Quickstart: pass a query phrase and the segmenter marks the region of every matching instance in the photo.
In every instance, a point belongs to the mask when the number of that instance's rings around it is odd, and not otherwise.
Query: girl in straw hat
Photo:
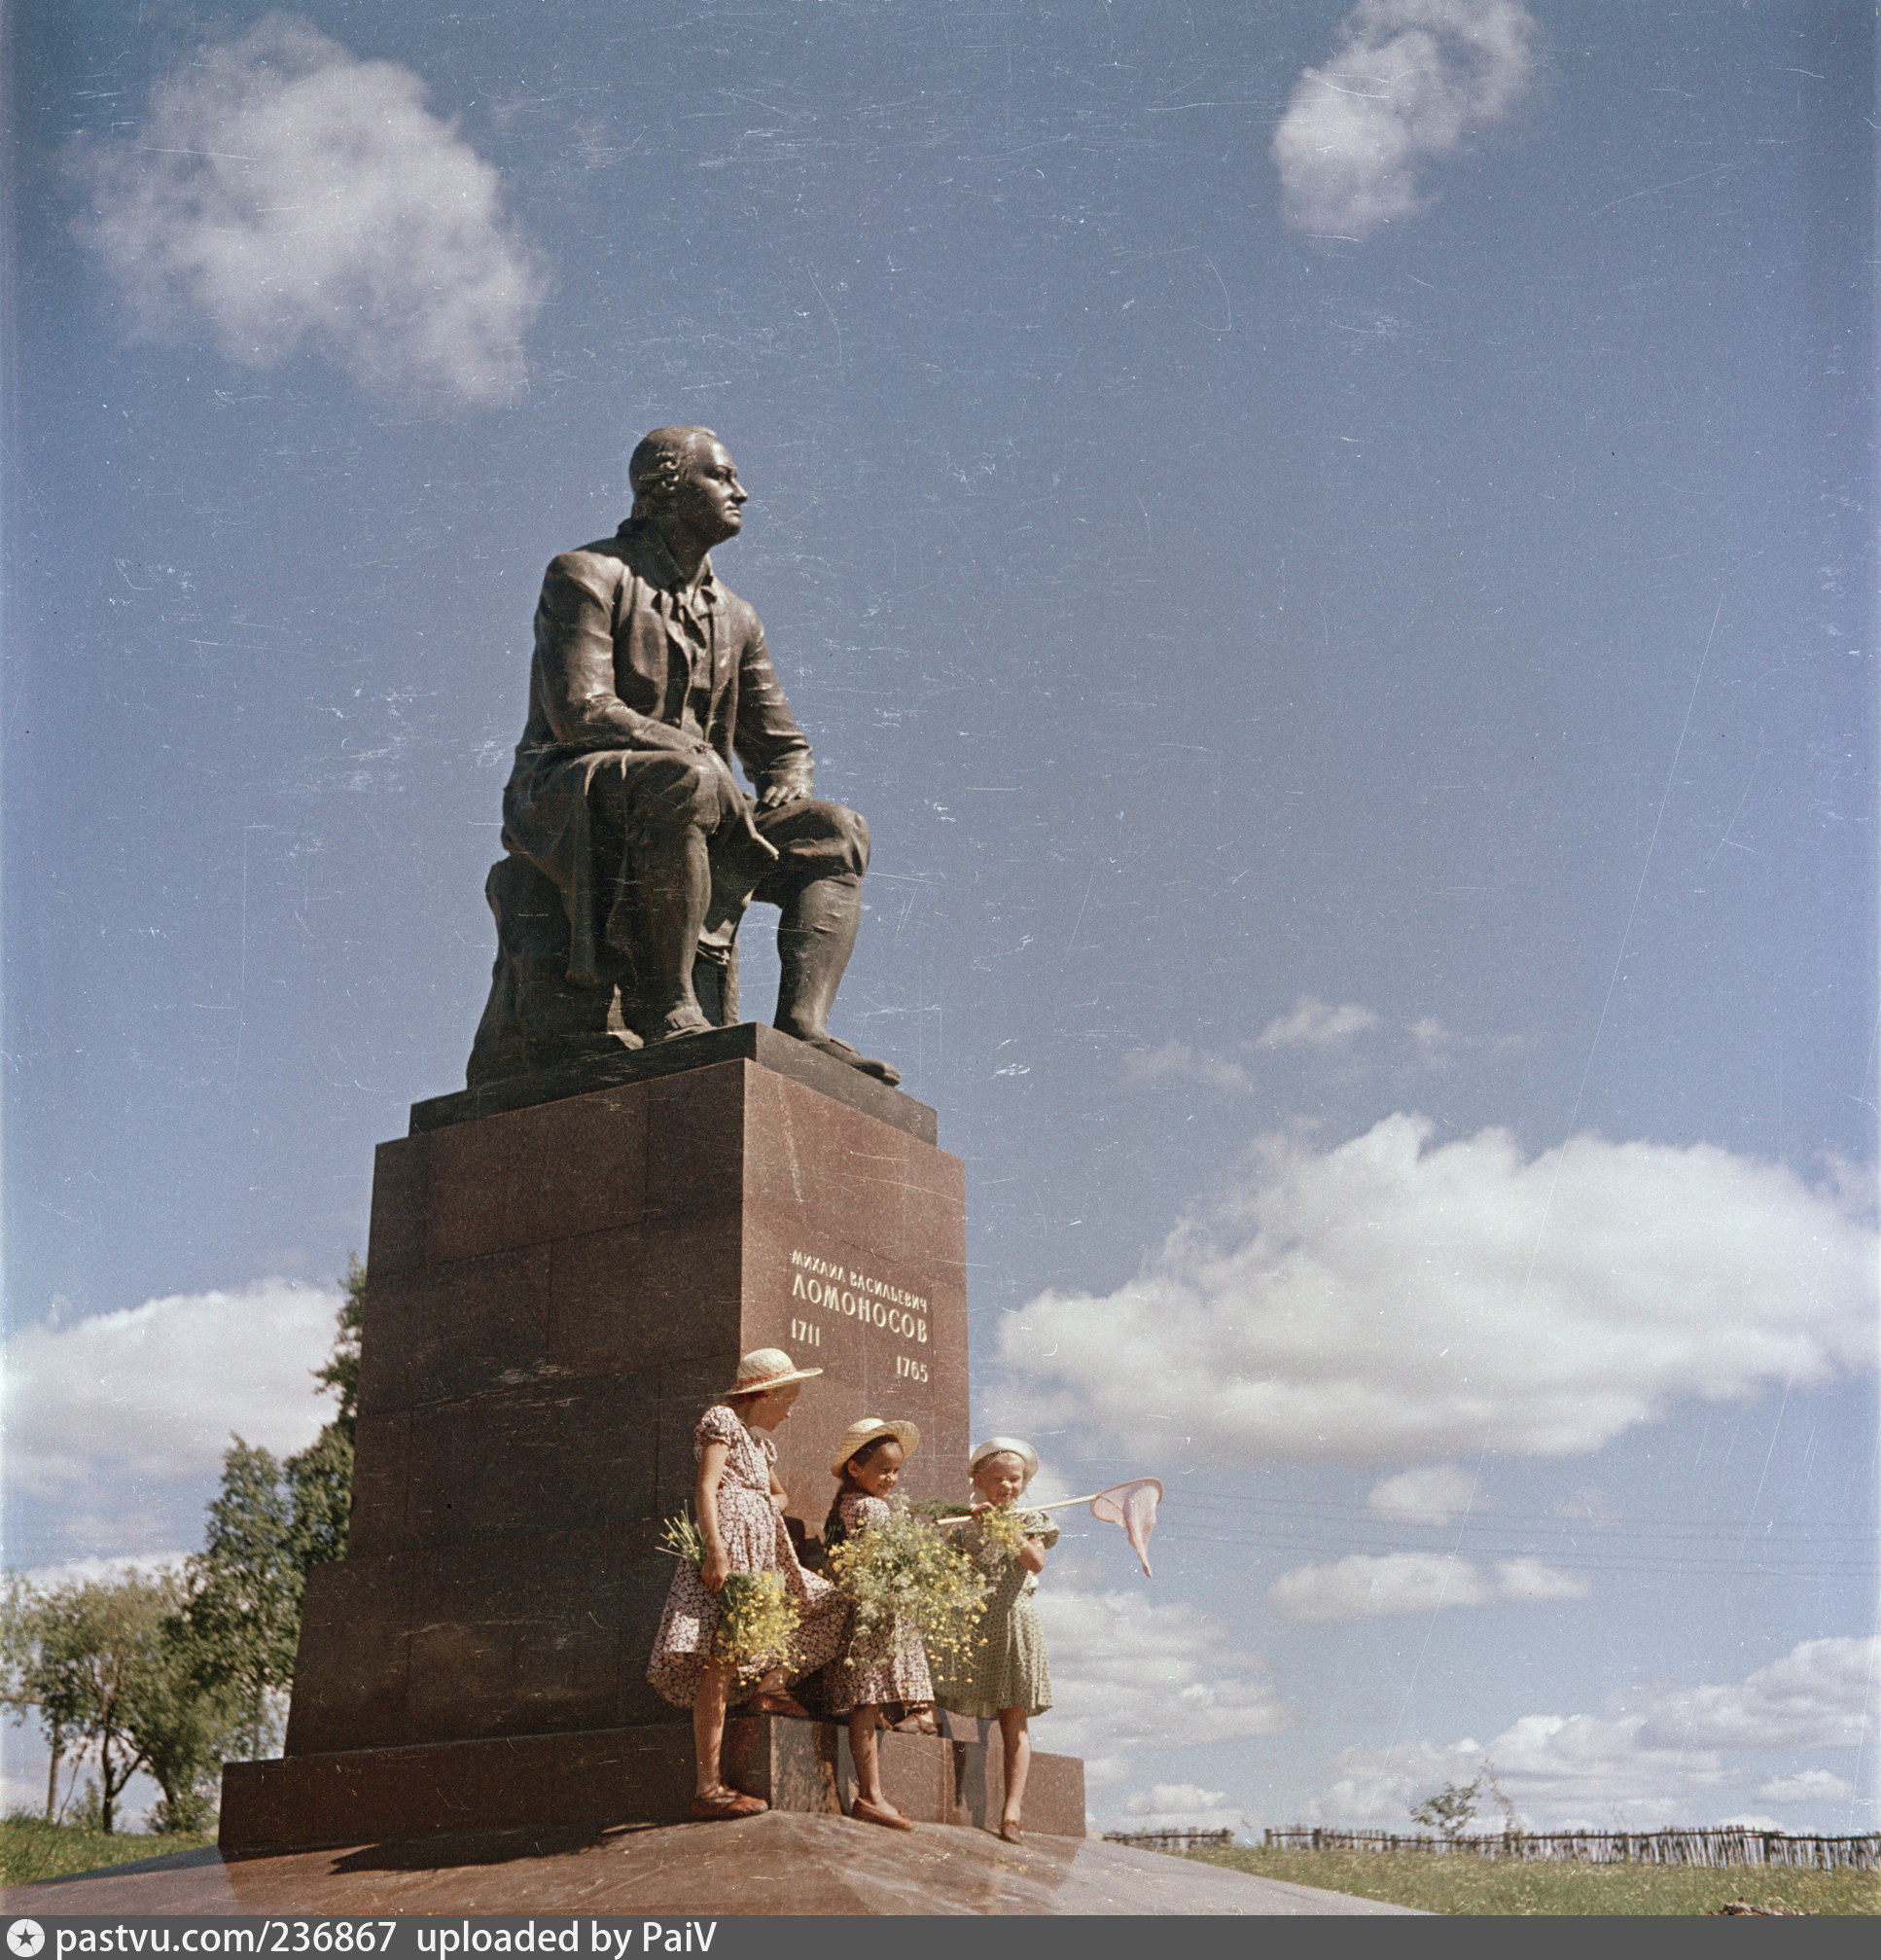
[[[734,1669],[713,1654],[718,1619],[717,1595],[730,1573],[779,1572],[799,1619],[790,1652],[763,1675],[747,1706],[751,1713],[807,1715],[788,1691],[788,1681],[826,1665],[841,1648],[849,1602],[826,1581],[801,1569],[783,1521],[784,1491],[775,1475],[776,1448],[770,1433],[788,1418],[804,1382],[823,1371],[796,1368],[784,1350],[767,1348],[744,1355],[726,1402],[706,1409],[694,1432],[698,1468],[693,1506],[706,1555],[698,1567],[682,1558],[675,1573],[648,1669],[648,1680],[668,1702],[692,1708],[696,1764],[692,1817],[703,1820],[749,1815],[768,1807],[763,1800],[729,1789],[722,1780],[720,1757]]]
[[[959,1529],[962,1549],[992,1582],[979,1643],[959,1659],[937,1660],[938,1699],[950,1714],[998,1723],[1003,1743],[1004,1799],[999,1835],[1010,1842],[1020,1842],[1023,1800],[1030,1763],[1029,1718],[1051,1708],[1051,1693],[1047,1655],[1034,1599],[1047,1550],[1055,1545],[1060,1532],[1043,1512],[1016,1511],[1017,1501],[1041,1467],[1032,1445],[1014,1438],[993,1437],[976,1446],[969,1460],[975,1492],[973,1520]],[[996,1529],[991,1520],[995,1512],[1007,1515]]]
[[[934,1693],[925,1653],[919,1639],[897,1619],[868,1635],[853,1637],[828,1677],[831,1711],[847,1714],[859,1790],[851,1815],[892,1829],[912,1830],[912,1824],[892,1805],[881,1784],[876,1729],[883,1726],[882,1703],[907,1703],[916,1728],[922,1726],[916,1713],[930,1708]],[[840,1440],[831,1469],[840,1481],[825,1524],[826,1545],[858,1535],[891,1516],[887,1500],[900,1479],[903,1465],[919,1445],[919,1430],[913,1423],[866,1417],[852,1424]],[[929,1714],[924,1732],[937,1732]]]

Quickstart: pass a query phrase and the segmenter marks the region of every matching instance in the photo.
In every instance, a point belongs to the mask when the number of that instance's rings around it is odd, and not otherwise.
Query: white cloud
[[[1209,1213],[1185,1220],[1135,1278],[1105,1298],[1047,1291],[1002,1322],[998,1348],[1008,1375],[984,1399],[994,1422],[1076,1430],[1097,1447],[1153,1462],[1177,1443],[1219,1462],[1419,1462],[1482,1447],[1543,1457],[1591,1451],[1686,1397],[1742,1401],[1773,1384],[1802,1387],[1873,1365],[1877,1254],[1855,1181],[1813,1191],[1791,1170],[1705,1145],[1615,1144],[1587,1134],[1529,1160],[1505,1130],[1429,1149],[1430,1123],[1400,1113],[1331,1152],[1271,1136],[1256,1146],[1243,1184]],[[1175,1423],[1150,1421],[1142,1387],[1149,1380]]]
[[[180,1550],[107,1557],[88,1556],[26,1570],[22,1576],[27,1583],[42,1590],[53,1590],[68,1586],[112,1585],[128,1576],[151,1579],[167,1574],[180,1574],[190,1553]]]
[[[1152,1603],[1141,1590],[1101,1592],[1083,1588],[1075,1567],[1052,1567],[1037,1597],[1050,1659],[1054,1701],[1040,1746],[1086,1757],[1089,1778],[1097,1784],[1121,1780],[1132,1753],[1143,1748],[1168,1749],[1276,1733],[1293,1727],[1294,1716],[1278,1696],[1263,1658],[1235,1649],[1229,1631],[1220,1621],[1186,1602]]]
[[[1393,1521],[1431,1526],[1446,1524],[1463,1515],[1488,1508],[1488,1500],[1472,1476],[1451,1464],[1417,1468],[1376,1484],[1367,1496],[1366,1505],[1370,1513]]]
[[[1581,1575],[1560,1572],[1531,1557],[1502,1562],[1487,1570],[1451,1556],[1424,1551],[1381,1555],[1354,1554],[1330,1564],[1297,1568],[1282,1575],[1266,1589],[1266,1602],[1285,1619],[1302,1621],[1358,1621],[1500,1603],[1584,1599],[1591,1591],[1591,1584]]]
[[[212,45],[154,90],[148,119],[133,143],[90,146],[78,154],[94,204],[81,231],[121,283],[143,335],[202,329],[222,356],[253,369],[274,366],[304,347],[318,350],[375,392],[429,391],[479,403],[506,399],[523,378],[522,335],[541,304],[546,284],[534,255],[504,218],[498,171],[424,106],[425,83],[389,61],[361,59],[298,17],[272,14],[235,39]]]
[[[1562,1572],[1531,1557],[1520,1557],[1495,1564],[1494,1597],[1502,1601],[1530,1603],[1581,1599],[1591,1595],[1591,1582],[1582,1575]]]
[[[1379,1016],[1359,1003],[1348,1003],[1335,1007],[1311,995],[1301,995],[1291,1012],[1270,1021],[1254,1044],[1259,1049],[1305,1047],[1328,1051],[1348,1046],[1357,1036],[1378,1026]]]
[[[1363,239],[1383,225],[1414,215],[1431,201],[1418,185],[1421,165],[1457,151],[1473,132],[1504,120],[1525,93],[1531,81],[1536,22],[1516,0],[1361,0],[1340,25],[1340,44],[1326,64],[1302,72],[1270,147],[1282,183],[1284,219],[1300,230]]]
[[[1623,1521],[1623,1515],[1611,1497],[1597,1486],[1584,1486],[1568,1496],[1554,1501],[1549,1506],[1550,1515],[1560,1518],[1594,1524],[1611,1524]]]
[[[1756,1795],[1761,1800],[1784,1804],[1808,1802],[1846,1800],[1855,1795],[1854,1786],[1839,1775],[1826,1769],[1814,1768],[1791,1774],[1774,1776],[1757,1788]]]
[[[231,1431],[279,1454],[305,1446],[332,1412],[310,1375],[331,1352],[339,1295],[334,1291],[272,1277],[240,1290],[160,1298],[137,1307],[58,1326],[31,1325],[6,1344],[4,1384],[8,1472],[16,1487],[41,1497],[86,1492],[113,1477],[170,1481],[216,1476]]]
[[[1125,1801],[1122,1812],[1108,1820],[1112,1829],[1144,1832],[1185,1830],[1244,1832],[1250,1829],[1248,1815],[1243,1807],[1228,1803],[1226,1792],[1206,1790],[1189,1783],[1158,1783],[1146,1790],[1133,1791]]]
[[[1689,1689],[1655,1687],[1616,1698],[1604,1715],[1524,1715],[1485,1745],[1470,1738],[1445,1746],[1424,1740],[1389,1749],[1347,1748],[1333,1762],[1337,1779],[1309,1807],[1309,1821],[1402,1821],[1410,1805],[1447,1781],[1469,1782],[1486,1763],[1508,1800],[1558,1829],[1583,1819],[1596,1829],[1612,1828],[1617,1816],[1633,1829],[1675,1822],[1699,1823],[1717,1792],[1748,1782],[1752,1773],[1729,1758],[1728,1751],[1857,1746],[1873,1724],[1868,1673],[1881,1656],[1881,1639],[1869,1637],[1809,1641],[1737,1685]],[[1778,1799],[1771,1784],[1757,1793],[1767,1801],[1821,1800],[1832,1795],[1816,1770],[1776,1779],[1799,1794]],[[1722,1707],[1735,1711],[1728,1720],[1686,1724],[1686,1716]]]
[[[1533,1045],[1530,1038],[1519,1034],[1491,1037],[1470,1036],[1449,1029],[1434,1016],[1405,1024],[1405,1030],[1412,1038],[1422,1066],[1434,1074],[1448,1071],[1458,1052],[1480,1051],[1497,1057],[1517,1052]]]
[[[1136,1051],[1124,1056],[1123,1073],[1126,1083],[1135,1086],[1161,1080],[1192,1081],[1207,1087],[1241,1092],[1250,1092],[1252,1086],[1242,1065],[1190,1049],[1188,1045],[1171,1040],[1154,1051]]]
[[[1855,1745],[1875,1728],[1877,1694],[1881,1696],[1881,1636],[1821,1639],[1802,1643],[1782,1658],[1753,1672],[1742,1684],[1667,1692],[1656,1698],[1642,1732],[1646,1739],[1668,1746],[1719,1748],[1790,1748]]]

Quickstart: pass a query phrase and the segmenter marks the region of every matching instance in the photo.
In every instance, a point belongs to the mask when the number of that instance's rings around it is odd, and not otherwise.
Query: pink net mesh
[[[1139,1558],[1146,1576],[1153,1576],[1148,1557],[1148,1548],[1163,1487],[1158,1479],[1145,1478],[1112,1487],[1091,1498],[1089,1508],[1094,1518],[1120,1525]]]

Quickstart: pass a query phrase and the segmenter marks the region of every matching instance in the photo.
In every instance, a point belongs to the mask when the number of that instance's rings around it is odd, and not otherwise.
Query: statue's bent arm
[[[741,653],[737,713],[733,735],[733,748],[758,790],[786,792],[789,798],[810,795],[814,766],[810,746],[795,721],[767,652],[762,627],[752,614],[748,635]]]

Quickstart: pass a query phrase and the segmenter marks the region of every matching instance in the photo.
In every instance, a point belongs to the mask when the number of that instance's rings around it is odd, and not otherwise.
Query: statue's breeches
[[[567,978],[579,984],[592,983],[599,970],[607,926],[617,903],[635,877],[636,858],[695,834],[705,837],[712,886],[704,938],[728,944],[751,897],[775,905],[815,877],[866,872],[870,850],[868,825],[857,813],[835,804],[803,800],[760,812],[719,763],[661,750],[601,750],[518,767],[505,794],[504,846],[534,864],[561,891],[571,935]]]

